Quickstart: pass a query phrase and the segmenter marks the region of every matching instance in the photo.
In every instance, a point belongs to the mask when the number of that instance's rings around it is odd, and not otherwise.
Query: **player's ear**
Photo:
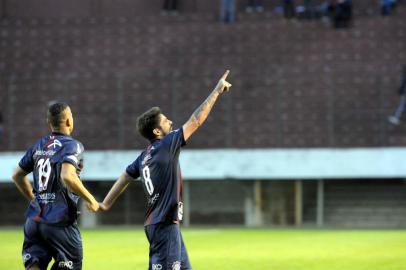
[[[66,117],[65,121],[64,119],[65,125],[67,127],[71,127],[73,125],[73,121],[70,119],[72,118]]]
[[[159,137],[162,133],[161,129],[157,128],[154,128],[153,130],[153,134],[157,137]]]

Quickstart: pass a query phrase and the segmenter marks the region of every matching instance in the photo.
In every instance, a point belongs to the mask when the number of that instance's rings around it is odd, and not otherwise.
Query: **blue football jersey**
[[[59,133],[54,132],[51,134],[43,137],[34,144],[25,154],[19,163],[19,166],[28,173],[33,172],[33,190],[35,198],[31,201],[26,213],[27,218],[33,219],[34,221],[52,224],[63,224],[76,222],[77,217],[77,205],[79,197],[68,189],[60,178],[61,169],[63,163],[69,163],[76,167],[78,177],[83,167],[83,154],[84,148],[82,144],[78,141],[69,136]]]
[[[163,139],[153,141],[138,157],[134,162],[127,167],[126,172],[135,179],[140,178],[143,184],[144,190],[148,201],[146,215],[145,225],[149,225],[164,222],[179,222],[182,218],[183,213],[182,192],[182,180],[179,162],[180,148],[186,144],[183,135],[183,129],[181,128],[168,133]]]

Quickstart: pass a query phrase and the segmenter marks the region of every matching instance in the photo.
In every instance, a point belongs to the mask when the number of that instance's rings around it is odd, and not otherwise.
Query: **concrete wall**
[[[406,228],[406,185],[404,180],[353,180],[325,181],[324,226],[343,227],[359,227]],[[185,211],[190,213],[189,225],[253,225],[252,214],[255,208],[252,204],[255,181],[189,181],[189,201],[185,206]],[[261,224],[265,226],[295,226],[294,186],[292,181],[261,181]],[[131,183],[127,191],[118,200],[110,212],[97,214],[95,218],[84,211],[80,219],[85,219],[99,225],[142,225],[144,221],[145,197],[140,183]],[[24,221],[24,214],[27,203],[12,184],[1,183],[0,188],[3,194],[0,198],[0,225],[21,225]],[[309,180],[303,182],[303,226],[316,226],[316,181]],[[101,200],[114,182],[89,182],[84,184]]]

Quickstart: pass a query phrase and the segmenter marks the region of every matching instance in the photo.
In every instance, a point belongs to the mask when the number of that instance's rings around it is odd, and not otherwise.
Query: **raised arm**
[[[23,170],[19,165],[15,170],[12,176],[12,178],[15,184],[21,193],[30,201],[34,198],[33,189],[31,184],[27,176],[28,174],[27,172]]]
[[[228,69],[221,78],[214,89],[211,93],[206,99],[194,112],[189,119],[183,126],[183,132],[185,141],[189,139],[192,134],[202,125],[208,116],[219,95],[226,91],[228,91],[231,85],[226,79],[229,73]]]
[[[100,203],[100,210],[105,211],[109,210],[117,199],[126,189],[128,185],[133,179],[127,172],[124,172],[114,184],[104,199],[102,203]]]
[[[82,182],[79,178],[76,172],[76,169],[72,164],[68,163],[63,163],[62,165],[61,174],[61,178],[68,188],[73,192],[78,195],[87,202],[87,206],[90,211],[94,212],[98,210],[99,209],[99,205],[95,198],[94,197],[84,186]]]

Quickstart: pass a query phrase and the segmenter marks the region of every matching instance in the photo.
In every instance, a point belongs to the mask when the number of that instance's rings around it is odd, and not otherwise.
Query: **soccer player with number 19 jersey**
[[[154,107],[137,118],[137,127],[142,136],[149,140],[150,144],[126,169],[113,186],[100,206],[100,210],[104,211],[108,210],[119,196],[127,187],[130,182],[137,178],[141,179],[148,202],[146,214],[145,227],[146,235],[150,244],[149,261],[149,270],[192,270],[179,227],[183,215],[182,182],[179,160],[180,149],[206,119],[219,95],[228,90],[232,85],[226,81],[229,71],[226,71],[212,92],[207,98],[196,110],[185,124],[180,128],[173,131],[171,121],[162,113],[158,107]]]
[[[53,257],[55,262],[51,270],[63,269],[80,270],[82,266],[82,240],[77,224],[77,204],[80,196],[87,201],[88,209],[94,212],[99,209],[99,204],[83,185],[79,177],[83,164],[82,154],[84,149],[81,143],[70,136],[73,130],[73,119],[71,111],[68,105],[62,102],[55,102],[49,106],[47,118],[52,133],[41,138],[27,151],[19,163],[13,175],[13,179],[17,187],[30,202],[26,215],[27,217],[24,227],[23,260],[26,270],[45,270]],[[26,174],[33,173],[33,185],[28,179]]]

